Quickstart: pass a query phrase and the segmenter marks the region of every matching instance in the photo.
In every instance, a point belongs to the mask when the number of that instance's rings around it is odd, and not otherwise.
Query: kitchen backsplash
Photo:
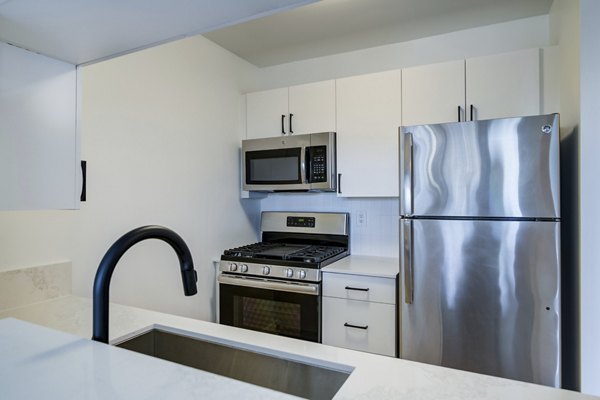
[[[351,230],[351,253],[357,255],[368,255],[388,257],[399,257],[398,198],[341,198],[332,193],[304,193],[300,194],[284,193],[274,193],[261,200],[260,211],[299,211],[332,212],[350,212]]]
[[[16,308],[43,301],[71,294],[71,261],[65,261],[52,264],[32,267],[20,268],[4,271],[0,271],[0,311]]]

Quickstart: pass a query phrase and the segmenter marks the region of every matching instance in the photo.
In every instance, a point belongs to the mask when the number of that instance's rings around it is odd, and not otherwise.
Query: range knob
[[[287,270],[286,268],[286,277],[291,278],[294,276],[294,272],[292,268],[288,268]]]
[[[237,264],[233,263],[229,264],[229,271],[237,271],[237,267],[238,268]]]
[[[262,274],[265,275],[269,275],[270,273],[270,267],[268,266],[264,266],[262,270]]]
[[[240,269],[242,273],[246,273],[248,270],[248,266],[246,264],[242,264],[240,267]]]
[[[304,270],[300,270],[298,273],[298,278],[301,279],[305,279],[306,277],[306,271]]]

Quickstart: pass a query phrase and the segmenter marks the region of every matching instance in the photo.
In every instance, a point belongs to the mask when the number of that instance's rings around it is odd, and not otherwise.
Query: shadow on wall
[[[571,390],[580,391],[580,321],[579,314],[580,306],[579,302],[580,294],[579,282],[580,276],[580,263],[579,244],[580,240],[579,173],[579,128],[575,127],[568,135],[563,135],[561,142],[561,169],[560,173],[561,185],[561,257],[562,271],[561,275],[562,303],[561,311],[562,315],[562,387]]]

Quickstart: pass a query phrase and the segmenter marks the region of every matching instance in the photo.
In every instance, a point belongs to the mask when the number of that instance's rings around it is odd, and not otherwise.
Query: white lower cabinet
[[[396,279],[386,278],[340,274],[334,273],[323,273],[322,333],[322,343],[330,345],[395,357],[396,353]]]

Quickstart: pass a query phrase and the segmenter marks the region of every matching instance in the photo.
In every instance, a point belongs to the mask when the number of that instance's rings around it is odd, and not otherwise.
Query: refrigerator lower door
[[[401,358],[486,374],[556,387],[560,386],[560,301],[559,262],[560,224],[556,222],[401,219],[401,280],[400,313],[401,329],[400,340]]]

